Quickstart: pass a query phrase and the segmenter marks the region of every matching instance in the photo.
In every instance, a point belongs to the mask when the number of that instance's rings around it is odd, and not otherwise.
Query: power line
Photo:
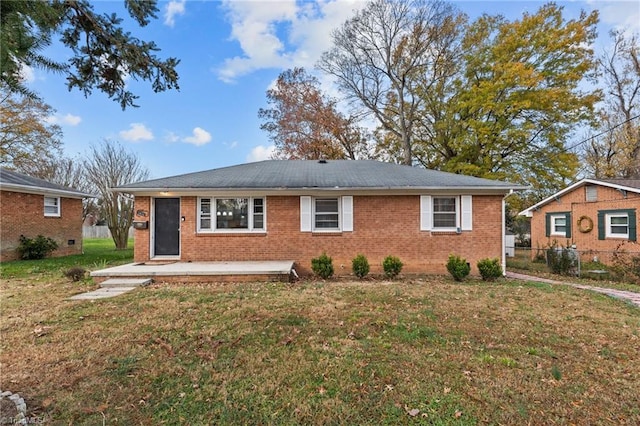
[[[565,152],[569,151],[591,140],[611,132],[617,128],[634,120],[640,118],[640,114],[637,115],[615,125],[599,133],[581,141],[576,143],[573,145],[565,148]]]

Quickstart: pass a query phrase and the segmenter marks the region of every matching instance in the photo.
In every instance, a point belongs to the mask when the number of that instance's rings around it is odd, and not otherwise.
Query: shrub
[[[456,281],[461,281],[470,274],[470,265],[465,261],[467,260],[458,256],[451,254],[448,259],[447,265],[447,269],[452,276]]]
[[[317,275],[324,279],[328,279],[334,274],[334,270],[332,262],[332,258],[323,253],[322,255],[317,258],[313,258],[311,261],[312,267],[313,272]]]
[[[389,278],[394,278],[402,271],[403,264],[398,257],[389,255],[384,259],[382,264],[385,275]]]
[[[85,277],[86,271],[84,268],[78,267],[73,267],[64,272],[65,277],[69,278],[70,279],[74,282],[75,282],[79,281]]]
[[[366,257],[362,254],[358,254],[352,261],[352,269],[354,274],[359,278],[363,278],[368,274],[370,270],[370,266],[368,261]]]
[[[488,281],[492,281],[502,276],[503,272],[500,264],[500,260],[497,258],[492,259],[486,258],[478,261],[477,266],[481,276],[483,280]]]
[[[19,238],[20,243],[17,249],[21,259],[26,260],[42,259],[58,248],[58,244],[53,239],[39,235],[33,239],[28,238],[21,234],[20,239]]]
[[[547,264],[551,271],[556,274],[569,275],[577,263],[577,259],[574,254],[567,248],[559,246],[555,242],[546,250]]]

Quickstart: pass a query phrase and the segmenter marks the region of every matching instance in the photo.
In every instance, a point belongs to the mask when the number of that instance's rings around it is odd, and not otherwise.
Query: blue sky
[[[129,88],[140,97],[136,103],[141,107],[122,110],[118,104],[97,91],[87,98],[76,90],[68,92],[63,76],[27,69],[28,85],[58,112],[47,119],[62,126],[65,154],[72,157],[85,154],[90,146],[106,139],[116,140],[139,156],[154,178],[210,169],[268,158],[273,147],[266,133],[260,130],[259,108],[267,106],[265,92],[283,70],[301,65],[311,71],[320,54],[330,46],[330,32],[351,16],[354,10],[365,6],[363,1],[333,0],[303,1],[290,0],[234,1],[161,1],[159,17],[144,28],[136,27],[124,10],[122,0],[95,2],[96,11],[115,12],[125,19],[125,27],[142,40],[153,40],[161,48],[160,57],[178,57],[181,61],[178,67],[180,91],[153,93],[148,83],[129,81]],[[565,7],[565,19],[577,18],[581,10],[600,10],[599,41],[595,52],[601,52],[608,40],[607,33],[611,28],[625,28],[636,32],[640,30],[640,1],[587,1],[556,2]],[[532,1],[452,1],[473,19],[483,13],[500,14],[515,20],[526,11],[533,13],[544,3]],[[58,59],[67,58],[70,53],[59,46],[52,46],[48,54]]]

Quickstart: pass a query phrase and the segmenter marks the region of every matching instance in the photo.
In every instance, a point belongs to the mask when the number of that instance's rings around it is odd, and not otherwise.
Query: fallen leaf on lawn
[[[462,412],[458,410],[457,410],[454,415],[455,418],[460,418],[462,416]]]
[[[412,417],[413,417],[417,416],[420,412],[420,410],[418,409],[413,409],[409,411],[408,410],[408,415]]]
[[[451,388],[449,387],[445,387],[444,390],[444,394],[449,394],[451,390]]]

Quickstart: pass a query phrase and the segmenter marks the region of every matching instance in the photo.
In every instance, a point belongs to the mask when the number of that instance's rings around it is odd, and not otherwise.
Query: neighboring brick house
[[[520,213],[531,218],[531,227],[532,255],[535,256],[537,250],[545,248],[555,243],[562,247],[574,246],[580,252],[590,254],[606,263],[614,252],[621,250],[631,253],[640,251],[640,245],[637,244],[638,212],[640,208],[640,180],[626,179],[584,179],[564,189]]]
[[[82,199],[91,196],[71,188],[65,187],[2,168],[0,172],[0,261],[14,260],[18,258],[17,248],[21,234],[30,239],[40,235],[54,239],[60,247],[51,256],[62,256],[82,253],[82,226],[83,214]]]
[[[293,260],[299,274],[311,273],[311,259],[325,252],[332,257],[337,274],[350,274],[352,258],[361,253],[367,257],[373,272],[380,272],[383,259],[389,255],[399,256],[406,272],[446,273],[445,265],[449,254],[457,254],[467,259],[476,273],[477,260],[489,257],[504,260],[504,197],[515,189],[524,189],[514,184],[375,161],[321,160],[269,160],[125,185],[114,189],[135,194],[135,262],[172,259],[184,262],[196,261]]]

